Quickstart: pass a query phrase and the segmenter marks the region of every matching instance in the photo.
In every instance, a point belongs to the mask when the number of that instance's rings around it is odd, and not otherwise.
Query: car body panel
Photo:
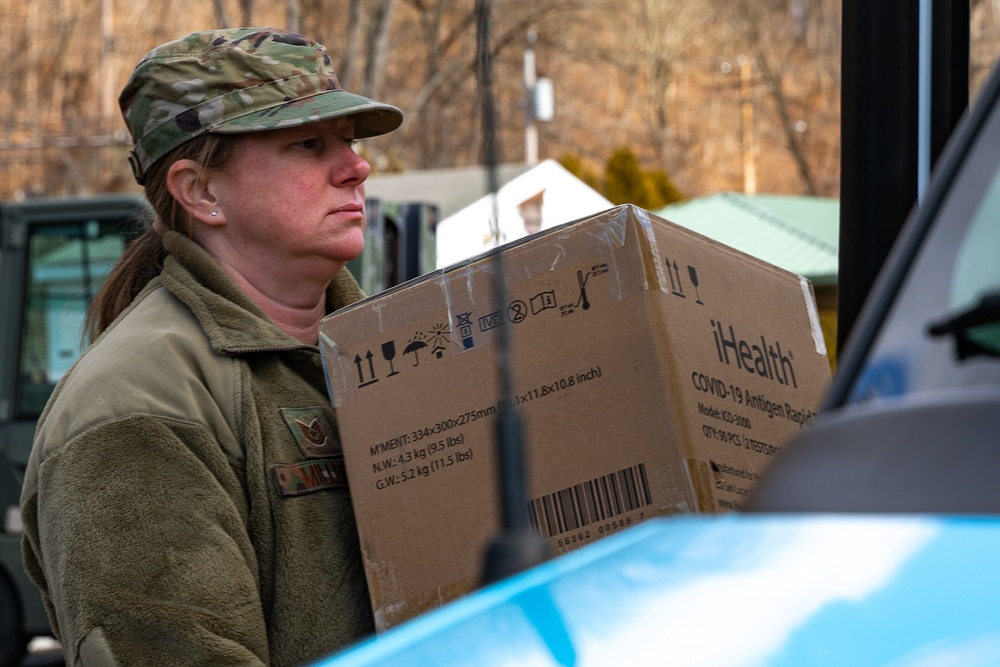
[[[723,516],[655,519],[542,565],[431,612],[317,664],[326,667],[434,665],[554,665],[668,664],[725,666],[995,664],[1000,660],[1000,574],[994,555],[1000,552],[1000,518],[817,515],[757,516]]]

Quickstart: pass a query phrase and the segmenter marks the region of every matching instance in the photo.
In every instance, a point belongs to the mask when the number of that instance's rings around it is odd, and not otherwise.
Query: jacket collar
[[[202,326],[214,350],[221,353],[238,354],[250,352],[298,349],[317,349],[311,345],[305,345],[280,329],[271,319],[237,284],[209,253],[188,237],[175,231],[167,231],[162,238],[167,253],[160,279],[172,293],[189,307]],[[362,299],[364,294],[346,267],[338,273],[327,289],[328,313]]]

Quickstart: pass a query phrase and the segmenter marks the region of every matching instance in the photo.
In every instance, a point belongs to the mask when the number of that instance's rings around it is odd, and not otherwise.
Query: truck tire
[[[20,664],[21,660],[26,652],[27,640],[23,632],[21,614],[21,605],[14,588],[5,574],[0,571],[0,667],[15,667]]]

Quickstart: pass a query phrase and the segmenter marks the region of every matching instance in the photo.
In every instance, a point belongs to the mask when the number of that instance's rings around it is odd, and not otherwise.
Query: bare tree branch
[[[368,36],[366,66],[363,94],[370,97],[377,97],[380,91],[385,60],[388,50],[388,36],[393,7],[395,0],[378,0],[376,5],[370,17],[370,24]]]
[[[347,40],[344,48],[341,53],[341,58],[337,69],[342,83],[345,87],[351,80],[355,63],[355,57],[358,52],[362,28],[361,19],[361,0],[349,0],[347,27]]]
[[[223,4],[223,0],[213,0],[213,4],[215,15],[215,20],[218,27],[222,28],[226,28],[230,26],[225,13],[225,9]]]

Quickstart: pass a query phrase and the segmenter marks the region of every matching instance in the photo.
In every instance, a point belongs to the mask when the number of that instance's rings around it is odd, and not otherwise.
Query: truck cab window
[[[115,262],[124,250],[126,240],[119,220],[116,224],[92,220],[63,225],[33,225],[29,227],[28,256],[25,279],[24,316],[19,351],[15,413],[21,418],[38,416],[57,382],[79,357],[83,348],[83,325],[87,309]]]

